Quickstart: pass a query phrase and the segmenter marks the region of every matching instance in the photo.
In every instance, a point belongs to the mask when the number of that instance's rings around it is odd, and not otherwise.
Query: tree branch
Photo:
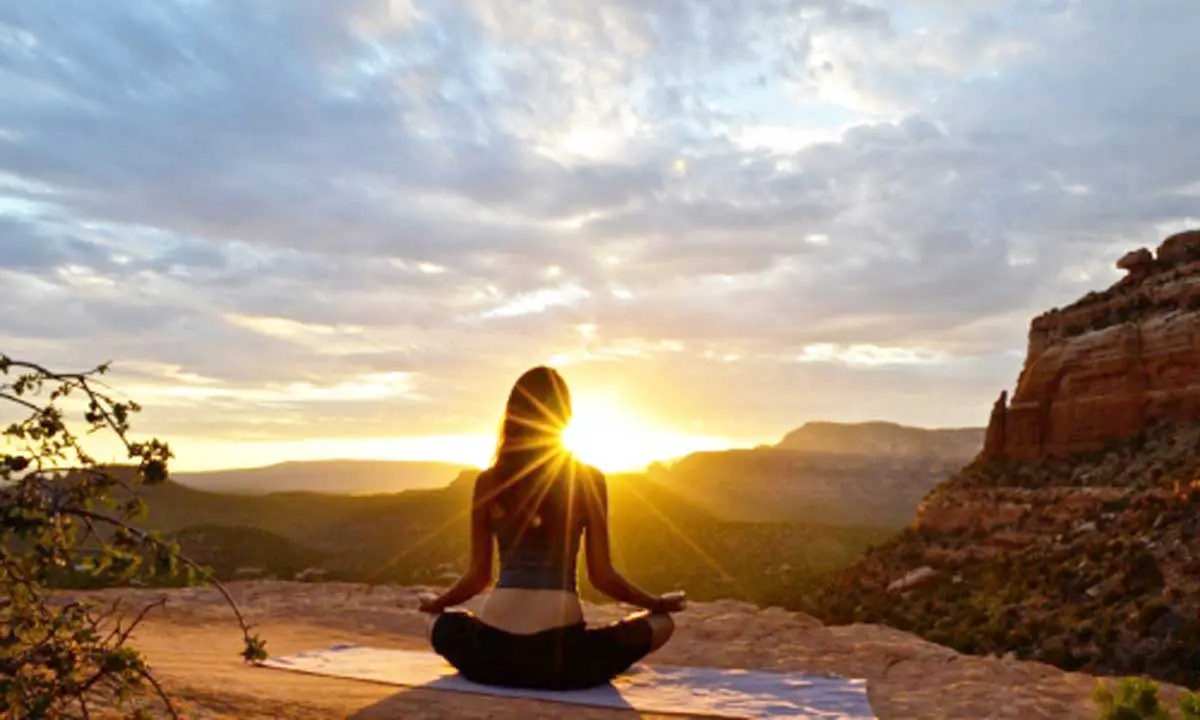
[[[167,711],[174,720],[180,720],[180,717],[171,699],[156,679],[144,668],[138,668],[137,671],[140,677],[152,685],[154,689],[164,704]]]
[[[158,608],[165,608],[167,601],[167,597],[161,597],[156,601],[145,606],[131,623],[122,631],[118,634],[118,644],[123,644],[137,627],[145,618],[151,610]]]
[[[90,511],[76,508],[67,508],[62,511],[66,514],[88,518],[120,528],[132,534],[143,544],[152,545],[160,549],[171,550],[164,542],[146,532],[114,518]],[[234,613],[246,639],[249,640],[251,627],[246,621],[238,605],[226,587],[219,581],[205,568],[189,558],[179,555],[178,559],[204,576],[222,595]]]
[[[3,392],[0,392],[0,398],[22,406],[32,411],[40,414],[43,412],[43,408],[20,397]]]
[[[109,364],[105,363],[90,370],[72,373],[56,373],[39,364],[27,361],[16,360],[0,355],[0,365],[7,365],[8,367],[29,370],[47,379],[60,381],[83,380],[102,373]]]
[[[156,439],[132,440],[130,419],[143,408],[99,379],[110,369],[107,363],[85,372],[60,373],[34,362],[18,361],[0,353],[0,404],[28,413],[2,432],[9,447],[0,470],[0,506],[12,509],[0,514],[0,615],[10,629],[4,640],[9,651],[0,665],[14,670],[10,682],[0,683],[0,706],[25,708],[35,714],[91,717],[98,703],[143,703],[127,694],[145,682],[159,695],[172,719],[181,715],[140,654],[128,644],[152,611],[166,605],[166,596],[124,615],[119,597],[111,606],[77,597],[73,602],[60,603],[48,587],[59,579],[63,567],[69,577],[78,558],[97,557],[89,567],[94,578],[110,565],[123,578],[139,574],[139,561],[154,561],[146,570],[161,578],[184,568],[189,581],[198,579],[215,587],[233,611],[246,643],[242,657],[249,663],[264,657],[266,650],[228,589],[210,571],[181,552],[178,543],[132,525],[145,503],[137,488],[163,482],[172,454],[168,445]],[[122,465],[98,463],[83,445],[92,434],[115,433],[138,474],[129,477]],[[83,428],[75,433],[76,405],[82,405]],[[19,667],[30,667],[34,672],[15,674]]]

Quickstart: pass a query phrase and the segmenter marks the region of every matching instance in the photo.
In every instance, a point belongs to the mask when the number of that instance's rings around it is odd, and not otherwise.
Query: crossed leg
[[[639,611],[604,628],[607,632],[611,632],[620,644],[629,647],[637,647],[645,645],[647,629],[649,633],[649,653],[655,652],[666,644],[674,634],[675,624],[670,614],[662,613],[651,613],[647,611]]]

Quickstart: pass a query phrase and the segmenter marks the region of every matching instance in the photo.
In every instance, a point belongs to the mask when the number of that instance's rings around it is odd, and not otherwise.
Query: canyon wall
[[[1154,254],[1145,248],[1128,252],[1116,264],[1128,274],[1108,290],[1091,293],[1066,308],[1052,310],[1032,320],[1025,364],[1011,398],[1003,393],[994,407],[985,439],[984,456],[1028,459],[1093,450],[1159,422],[1200,420],[1200,231],[1191,231],[1167,237]]]
[[[1127,253],[1116,264],[1128,274],[1112,287],[1032,320],[1027,357],[1013,394],[1002,393],[992,408],[983,454],[924,497],[912,525],[879,547],[870,549],[823,592],[815,614],[832,623],[882,623],[970,653],[1010,653],[1072,670],[1102,673],[1133,673],[1200,688],[1200,427],[1200,231],[1169,237],[1154,253],[1144,248]]]

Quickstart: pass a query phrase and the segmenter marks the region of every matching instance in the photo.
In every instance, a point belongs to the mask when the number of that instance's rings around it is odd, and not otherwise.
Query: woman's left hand
[[[674,613],[683,611],[687,606],[686,592],[682,591],[673,591],[661,595],[658,600],[658,611],[664,613]]]

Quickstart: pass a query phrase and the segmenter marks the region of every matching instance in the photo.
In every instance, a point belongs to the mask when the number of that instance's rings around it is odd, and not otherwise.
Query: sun
[[[651,463],[696,449],[697,439],[668,429],[650,421],[643,415],[623,404],[614,396],[586,396],[573,398],[573,417],[563,436],[564,445],[582,461],[606,472],[634,471],[641,470]]]
[[[636,415],[621,408],[613,402],[595,398],[574,398],[573,403],[573,417],[563,435],[564,445],[583,462],[593,465],[606,472],[637,469],[651,461],[644,458],[647,451],[644,424]]]

